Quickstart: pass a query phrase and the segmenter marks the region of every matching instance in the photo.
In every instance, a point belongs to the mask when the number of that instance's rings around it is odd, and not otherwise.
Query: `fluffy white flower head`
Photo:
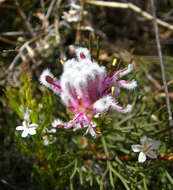
[[[85,99],[94,98],[94,96],[90,90],[91,89],[90,84],[94,85],[98,90],[101,88],[103,80],[104,79],[106,75],[106,71],[105,67],[101,66],[100,66],[96,63],[92,62],[90,59],[90,54],[88,49],[86,48],[78,47],[80,48],[76,48],[76,52],[77,60],[73,59],[69,60],[64,63],[64,71],[60,79],[60,82],[63,93],[61,94],[61,98],[64,103],[68,106],[69,101],[75,102],[73,101],[77,100],[77,96],[78,96]]]
[[[106,76],[106,68],[93,61],[91,57],[90,53],[88,49],[83,47],[76,47],[74,50],[76,57],[72,59],[66,61],[63,65],[63,72],[60,78],[60,80],[58,83],[49,70],[47,70],[41,74],[40,80],[43,84],[51,89],[55,90],[60,96],[62,101],[74,114],[74,118],[67,123],[60,120],[53,121],[52,126],[55,127],[63,127],[64,129],[68,129],[72,128],[74,130],[82,129],[88,127],[86,132],[91,134],[91,136],[96,137],[96,133],[95,126],[92,119],[112,109],[117,111],[121,113],[127,113],[131,111],[133,105],[120,106],[114,96],[111,92],[112,86],[116,87],[118,93],[120,86],[129,90],[134,89],[137,85],[136,81],[132,80],[133,81],[120,80],[118,79],[129,73],[133,70],[134,67],[131,63],[127,68],[120,70],[116,71],[112,76]]]
[[[138,162],[141,163],[142,163],[146,161],[148,155],[149,158],[155,159],[157,158],[157,154],[153,151],[155,150],[159,150],[158,149],[160,145],[160,142],[155,140],[149,141],[146,136],[144,136],[140,139],[141,145],[140,144],[132,145],[131,147],[134,153],[135,152],[141,152],[139,153]]]

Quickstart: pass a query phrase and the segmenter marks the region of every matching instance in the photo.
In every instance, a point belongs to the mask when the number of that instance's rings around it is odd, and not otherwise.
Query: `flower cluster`
[[[30,124],[31,120],[30,119],[30,115],[32,112],[32,111],[28,109],[27,108],[23,114],[24,120],[22,123],[22,126],[18,126],[17,125],[16,130],[21,130],[23,131],[21,135],[23,138],[27,137],[29,135],[35,135],[36,133],[36,129],[38,126],[38,124],[32,123],[34,124]]]
[[[70,8],[68,12],[63,12],[63,14],[62,18],[66,21],[70,23],[73,22],[77,22],[81,20],[81,6],[76,4],[74,1],[71,1],[70,6]]]
[[[63,66],[63,73],[59,81],[55,78],[51,72],[47,69],[43,71],[40,77],[40,82],[44,85],[52,90],[61,97],[62,102],[74,113],[74,117],[71,121],[67,123],[62,121],[58,119],[52,123],[53,127],[62,127],[66,129],[72,128],[74,129],[78,129],[87,127],[87,131],[94,137],[96,137],[95,127],[95,123],[92,122],[93,117],[97,116],[101,113],[104,113],[112,109],[122,113],[126,113],[131,111],[132,107],[131,105],[124,106],[120,106],[115,99],[111,93],[112,86],[116,86],[118,94],[119,88],[122,87],[130,90],[134,89],[137,85],[135,80],[130,81],[122,80],[117,80],[120,78],[130,73],[134,68],[133,64],[128,65],[127,69],[119,70],[114,74],[110,77],[106,76],[106,68],[102,66],[99,66],[96,62],[92,61],[90,53],[88,49],[81,47],[75,48],[76,58],[71,59],[66,61]]]
[[[138,162],[141,163],[142,163],[146,161],[148,155],[149,158],[155,159],[157,158],[157,154],[154,151],[158,149],[160,145],[160,142],[155,140],[150,141],[146,136],[144,136],[140,139],[141,145],[139,144],[133,145],[131,146],[133,151],[136,152],[141,152],[139,153]]]

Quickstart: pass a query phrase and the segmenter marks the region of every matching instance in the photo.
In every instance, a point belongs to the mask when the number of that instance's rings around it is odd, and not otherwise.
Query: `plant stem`
[[[155,33],[156,41],[158,52],[159,57],[160,61],[161,70],[163,85],[164,85],[164,89],[166,96],[167,112],[168,110],[169,122],[170,126],[173,126],[173,120],[171,110],[170,100],[169,95],[168,88],[166,80],[166,76],[164,64],[163,59],[162,51],[160,41],[159,32],[158,25],[156,21],[157,17],[156,16],[156,10],[154,2],[154,0],[151,0],[151,4],[153,16],[154,18],[153,20]]]

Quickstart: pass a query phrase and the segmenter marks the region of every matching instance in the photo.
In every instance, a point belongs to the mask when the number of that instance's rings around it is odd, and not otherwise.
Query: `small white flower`
[[[77,9],[75,10],[81,9],[81,6],[76,4],[74,3],[76,2],[73,2],[70,4],[71,8]]]
[[[32,123],[34,124],[30,124],[30,122],[26,120],[25,119],[22,123],[22,126],[18,126],[17,125],[16,130],[22,130],[23,131],[21,136],[24,138],[28,136],[29,135],[35,135],[36,133],[36,129],[38,126],[39,125]]]
[[[57,139],[53,134],[57,133],[56,132],[56,130],[57,129],[53,128],[48,129],[50,128],[44,128],[42,132],[42,137],[44,146],[47,146],[54,143]]]
[[[63,14],[62,18],[68,22],[70,23],[73,22],[77,22],[81,20],[81,16],[80,16],[78,11],[76,10],[70,10],[67,12],[63,12]]]
[[[84,15],[88,14],[87,13],[87,11],[84,11],[80,5],[76,4],[76,3],[75,1],[71,1],[70,5],[70,9],[66,12],[63,12],[62,18],[64,18],[62,19],[69,23],[76,22],[77,22],[81,21],[82,17],[83,14]],[[81,16],[81,12],[82,14]]]
[[[132,145],[131,147],[134,153],[135,152],[141,152],[139,153],[138,162],[141,163],[142,163],[146,161],[148,155],[149,158],[155,159],[157,158],[157,154],[153,151],[155,150],[159,150],[158,149],[160,145],[160,142],[155,140],[149,141],[146,136],[144,136],[140,139],[141,145],[140,144]]]
[[[47,146],[54,143],[57,139],[53,134],[57,133],[56,132],[56,129],[55,128],[51,128],[51,129],[46,128],[43,132],[43,137],[42,135],[43,140],[43,144],[46,146]]]

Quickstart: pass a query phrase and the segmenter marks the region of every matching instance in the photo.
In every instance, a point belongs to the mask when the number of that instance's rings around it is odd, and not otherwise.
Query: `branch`
[[[47,34],[48,33],[42,33],[34,37],[28,41],[23,44],[18,50],[18,54],[17,54],[8,68],[7,71],[8,72],[12,70],[13,70],[14,66],[18,60],[21,56],[21,54],[25,48],[27,48],[29,45],[30,44],[37,40],[43,36]]]
[[[133,157],[122,155],[124,156],[107,156],[103,153],[98,153],[97,155],[97,159],[104,161],[116,161],[118,159],[122,161],[137,161],[138,159],[138,157]],[[157,159],[155,160],[173,160],[173,154],[171,153],[172,154],[164,155],[159,155]]]
[[[55,3],[56,3],[56,0],[52,0],[46,14],[46,19],[48,19],[50,15]]]
[[[155,33],[157,47],[160,61],[161,70],[163,85],[164,85],[164,89],[166,97],[167,111],[168,111],[169,119],[170,126],[173,126],[173,120],[171,110],[170,100],[169,95],[168,88],[166,80],[166,75],[164,65],[162,51],[160,41],[159,32],[158,25],[156,21],[156,12],[155,7],[154,0],[151,0],[151,3],[154,20],[153,21]]]
[[[4,32],[0,33],[0,35],[5,36],[18,36],[19,35],[20,36],[24,34],[22,31],[11,31],[7,32]]]
[[[31,36],[34,37],[34,31],[30,23],[29,23],[25,14],[21,8],[19,2],[16,0],[14,0],[15,5],[20,16],[24,23],[26,27],[26,28]]]
[[[1,36],[0,37],[0,41],[1,41],[8,44],[15,46],[17,45],[17,42],[10,40]]]
[[[137,13],[141,15],[146,19],[149,20],[153,20],[154,18],[153,16],[145,11],[142,10],[142,9],[131,3],[124,3],[114,2],[100,1],[90,0],[86,0],[86,3],[98,6],[102,6],[114,8],[129,9],[130,9]],[[170,24],[161,20],[156,18],[156,20],[157,24],[170,30],[173,30],[173,25]]]

